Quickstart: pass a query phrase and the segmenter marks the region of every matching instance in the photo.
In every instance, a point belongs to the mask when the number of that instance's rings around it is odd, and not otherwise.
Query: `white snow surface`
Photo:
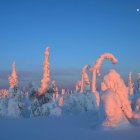
[[[52,117],[41,117],[26,119],[1,119],[0,122],[0,140],[11,140],[9,139],[16,140],[126,140],[138,140],[140,137],[140,129],[139,127],[135,127],[128,124],[120,126],[117,128],[112,129],[112,128],[108,129],[100,128],[94,124],[96,124],[96,122],[97,116],[92,112],[85,112],[78,115],[71,114],[73,115],[65,115],[58,117],[50,116]]]

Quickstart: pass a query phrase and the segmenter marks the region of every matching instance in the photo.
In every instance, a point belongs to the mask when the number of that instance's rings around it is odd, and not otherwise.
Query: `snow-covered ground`
[[[87,113],[83,113],[76,115],[65,115],[58,117],[41,117],[26,119],[1,119],[0,122],[0,140],[11,140],[9,139],[16,140],[103,140],[132,140],[139,140],[140,138],[140,129],[139,127],[129,126],[122,126],[113,130],[112,129],[106,130],[104,130],[95,126],[96,115],[94,113],[90,112],[85,112]]]

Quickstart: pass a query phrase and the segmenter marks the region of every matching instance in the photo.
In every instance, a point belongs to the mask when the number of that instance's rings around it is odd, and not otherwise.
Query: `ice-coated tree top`
[[[101,75],[100,74],[100,68],[104,59],[108,59],[112,61],[113,64],[116,64],[118,61],[116,57],[115,59],[115,56],[113,54],[109,53],[105,53],[101,55],[97,60],[95,64],[92,68],[90,68],[91,71],[96,70],[97,74]]]
[[[18,85],[18,79],[16,78],[18,78],[16,70],[16,64],[17,63],[13,62],[12,69],[12,73],[8,78],[11,89],[12,88]]]
[[[41,86],[38,91],[40,95],[45,93],[49,86],[50,78],[50,65],[49,61],[50,53],[49,52],[50,48],[48,48],[50,47],[46,48],[45,55],[44,64],[44,68],[43,79],[41,81]]]

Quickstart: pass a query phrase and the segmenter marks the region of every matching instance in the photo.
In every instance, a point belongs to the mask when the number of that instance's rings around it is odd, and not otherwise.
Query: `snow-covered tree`
[[[31,112],[30,117],[41,116],[41,107],[37,98],[34,98],[34,99],[31,104],[30,109]]]
[[[80,92],[83,93],[87,91],[85,91],[87,86],[89,87],[89,91],[90,89],[90,81],[87,73],[86,70],[89,69],[90,66],[89,65],[85,65],[82,69],[81,80],[81,88]]]
[[[13,88],[18,86],[18,78],[17,80],[18,76],[17,78],[16,66],[15,62],[13,62],[12,69],[12,73],[8,78],[10,86],[10,88]]]
[[[7,114],[6,116],[14,118],[18,118],[22,116],[22,112],[24,108],[25,104],[24,103],[24,93],[19,89],[18,84],[19,83],[17,78],[18,78],[16,70],[16,66],[15,61],[12,66],[12,73],[8,78],[10,86],[9,90],[8,91],[8,98],[7,96],[8,100],[7,110]]]
[[[137,88],[139,89],[137,89],[139,94],[140,94],[140,73],[138,73],[137,82],[138,83],[138,87]]]
[[[6,89],[1,89],[0,92],[1,95],[4,96],[4,97],[8,95],[8,90]]]
[[[27,91],[26,91],[28,94],[29,98],[31,101],[35,99],[37,97],[38,93],[38,85],[34,82],[30,82],[32,83],[29,83],[27,87]]]
[[[38,90],[40,96],[41,95],[43,94],[48,90],[50,81],[50,66],[49,59],[50,55],[49,52],[50,48],[46,48],[45,55],[44,64],[44,68],[43,79],[41,81],[41,86]]]
[[[62,89],[61,94],[61,95],[65,95],[65,89]]]
[[[56,86],[56,82],[54,81],[52,81],[52,84],[51,89],[52,87],[53,100],[54,102],[57,98],[58,100],[59,95],[58,91],[58,87]]]
[[[59,99],[59,106],[62,106],[64,101],[64,97],[62,95]]]
[[[140,111],[140,98],[137,98],[136,100],[135,107],[136,111]]]
[[[81,82],[82,83],[80,79],[76,84],[76,92],[80,92],[81,88],[81,84],[82,86]]]
[[[64,101],[65,91],[65,89],[62,89],[61,94],[59,97],[58,102],[59,106],[62,106]]]
[[[60,108],[59,106],[58,108],[58,105],[54,103],[50,102],[45,104],[41,107],[42,112],[41,110],[41,115],[44,116],[60,116],[62,112]]]
[[[9,88],[8,99],[8,105],[7,112],[7,116],[11,118],[16,118],[23,117],[23,114],[22,114],[25,108],[25,96],[23,92],[18,89],[15,91],[14,88]]]
[[[90,68],[90,72],[91,70],[93,72],[92,77],[92,87],[91,88],[93,89],[91,89],[93,93],[96,91],[96,74],[100,75],[100,68],[104,59],[108,59],[112,61],[113,64],[116,64],[118,61],[113,54],[107,53],[105,53],[101,55],[97,60],[94,66]]]
[[[101,124],[104,126],[114,126],[114,127],[121,123],[126,122],[127,122],[127,119],[125,118],[125,114],[124,116],[122,109],[121,111],[121,104],[120,100],[118,96],[112,89],[107,89],[109,90],[106,90],[102,96],[100,111],[100,115],[101,115],[103,116],[100,116],[100,120],[101,118],[103,123]]]
[[[90,81],[87,73],[86,70],[88,70],[90,66],[89,65],[85,65],[82,69],[81,77],[81,81],[80,79],[76,84],[76,92],[85,93],[90,91]]]
[[[56,99],[59,97],[58,88],[57,86],[55,91],[56,97]]]
[[[4,117],[2,118],[6,117],[7,113],[8,101],[8,97],[3,95],[2,97],[1,95],[0,102],[0,117]]]
[[[53,102],[51,101],[41,105],[38,99],[36,97],[32,103],[30,108],[31,112],[31,117],[42,116],[52,116],[50,115],[54,116],[58,116],[61,115],[61,110],[56,102]]]
[[[102,64],[104,59],[106,59],[111,60],[113,64],[115,64],[119,61],[115,58],[115,56],[109,53],[105,53],[101,55],[97,60],[94,66],[90,68],[90,71],[92,71],[92,79],[91,90],[93,94],[94,94],[96,98],[96,103],[98,107],[100,103],[100,99],[98,91],[96,89],[96,75],[97,73],[100,77],[100,68]]]
[[[131,72],[129,72],[128,77],[128,89],[130,96],[132,96],[134,92],[134,84],[132,80],[132,76]]]
[[[103,106],[105,113],[105,125],[109,125],[113,126],[119,124],[117,123],[121,121],[120,119],[123,113],[124,116],[128,119],[140,118],[140,113],[133,112],[131,107],[130,102],[128,98],[128,89],[125,84],[124,81],[119,74],[115,70],[111,69],[108,73],[109,74],[105,75],[101,84],[101,89],[106,93],[104,93],[102,98]]]
[[[38,90],[38,94],[36,98],[37,98],[41,106],[44,104],[48,103],[51,100],[55,101],[55,100],[59,94],[58,93],[58,87],[56,87],[56,83],[55,81],[51,81],[50,78],[50,69],[49,56],[50,58],[49,50],[51,49],[47,48],[46,49],[44,63],[44,69],[43,78],[41,82],[41,86]]]
[[[63,104],[62,105],[62,109],[64,110],[62,110],[65,114],[65,112],[69,113],[67,112],[72,113],[77,113],[89,111],[97,111],[96,104],[96,102],[94,94],[88,93],[87,94],[75,93],[76,94],[72,94],[68,96],[64,96]]]

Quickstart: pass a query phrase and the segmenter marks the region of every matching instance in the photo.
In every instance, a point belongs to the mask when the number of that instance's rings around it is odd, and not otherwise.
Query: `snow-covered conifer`
[[[50,48],[46,48],[45,55],[44,64],[44,68],[43,79],[41,81],[41,86],[38,90],[39,94],[40,95],[44,94],[48,89],[49,88],[50,76],[50,66],[49,59],[50,55],[49,52]]]
[[[129,72],[128,77],[128,89],[130,96],[132,96],[134,92],[134,84],[132,80],[132,76],[131,72]]]
[[[12,69],[12,73],[8,78],[10,86],[10,88],[13,88],[18,86],[18,78],[17,80],[18,76],[17,78],[16,66],[15,62],[13,62]]]
[[[96,74],[100,75],[100,68],[104,59],[108,59],[112,61],[113,64],[117,63],[118,61],[113,54],[107,53],[105,53],[101,55],[97,60],[94,66],[89,69],[93,72],[92,77],[92,88],[91,86],[92,90],[93,94],[96,90]]]
[[[137,81],[138,85],[137,83],[138,88],[137,86],[138,93],[140,93],[140,73],[138,73]]]

